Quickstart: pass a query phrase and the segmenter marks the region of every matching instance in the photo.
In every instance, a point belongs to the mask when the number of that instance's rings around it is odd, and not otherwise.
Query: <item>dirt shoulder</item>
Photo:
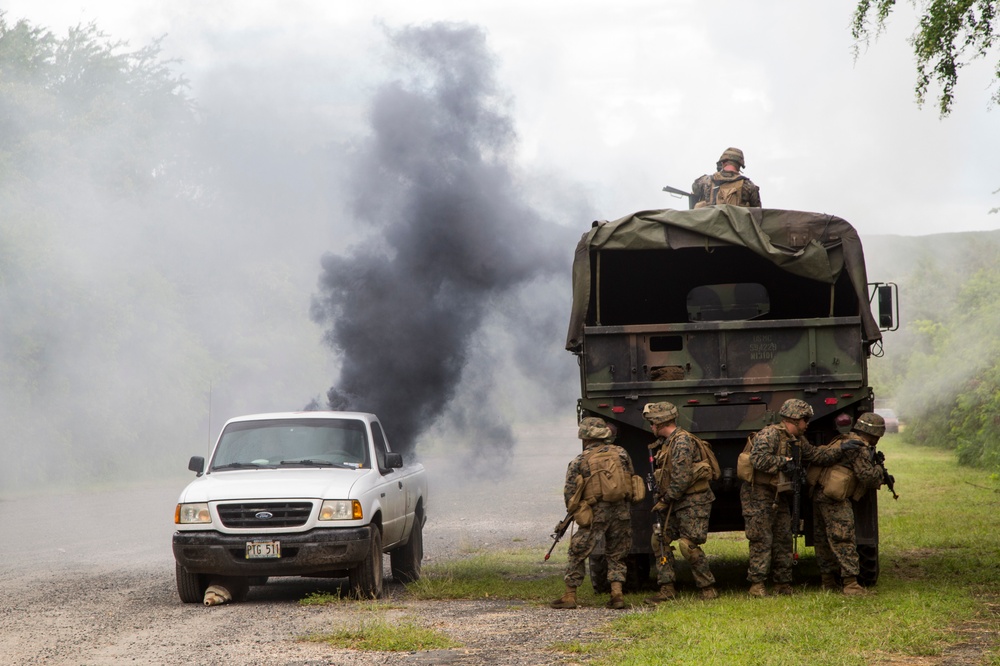
[[[616,613],[597,606],[565,614],[540,605],[506,601],[417,601],[405,599],[403,587],[390,583],[383,603],[347,602],[329,606],[302,606],[297,601],[313,591],[336,592],[343,581],[292,578],[271,580],[266,586],[253,588],[246,602],[210,608],[177,600],[170,543],[173,508],[183,480],[109,491],[0,501],[0,528],[7,537],[0,548],[0,652],[9,664],[307,664],[397,664],[528,665],[573,663],[549,648],[554,642],[591,641]],[[431,482],[428,523],[425,532],[426,565],[490,549],[537,547],[541,559],[561,507],[562,474],[579,444],[570,427],[534,432],[518,441],[511,474],[487,479],[469,478],[458,456],[437,455],[424,458]],[[355,626],[375,616],[432,626],[463,646],[452,650],[414,653],[371,653],[335,649],[325,644],[303,641],[300,637],[342,626]]]

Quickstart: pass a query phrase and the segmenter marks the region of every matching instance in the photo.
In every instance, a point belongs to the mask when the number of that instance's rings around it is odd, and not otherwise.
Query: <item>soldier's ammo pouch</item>
[[[571,513],[575,513],[579,507],[582,500],[583,493],[585,489],[586,485],[585,481],[582,475],[577,475],[575,482],[576,490],[567,503],[567,511]]]
[[[747,437],[747,442],[743,451],[739,455],[737,459],[737,465],[736,474],[739,479],[747,483],[754,483],[754,470],[750,458],[750,450],[752,446],[752,439],[753,435]]]
[[[853,470],[843,465],[836,464],[831,466],[823,468],[819,476],[818,482],[822,487],[823,495],[835,501],[842,501],[852,496],[855,492],[857,484]]]
[[[644,481],[639,475],[633,475],[631,478],[631,502],[640,502],[646,497],[646,486]]]
[[[712,476],[712,467],[710,462],[702,460],[696,463],[692,466],[693,478],[693,482],[684,493],[691,494],[708,490],[710,486],[710,480]]]
[[[593,522],[593,512],[591,504],[588,502],[582,502],[573,515],[575,522],[582,528],[586,528],[591,526]]]

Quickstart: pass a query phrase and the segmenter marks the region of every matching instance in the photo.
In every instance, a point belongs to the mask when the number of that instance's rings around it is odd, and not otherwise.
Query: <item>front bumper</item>
[[[213,531],[187,531],[174,533],[172,543],[175,561],[191,573],[199,573],[238,576],[286,576],[334,574],[343,575],[344,571],[362,562],[368,554],[371,540],[370,526],[353,528],[337,528],[315,529],[302,533],[229,535]],[[246,559],[246,543],[254,540],[267,540],[280,541],[282,557],[273,559]]]

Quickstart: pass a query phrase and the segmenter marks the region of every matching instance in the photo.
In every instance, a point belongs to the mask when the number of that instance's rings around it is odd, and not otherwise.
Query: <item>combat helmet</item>
[[[644,406],[643,413],[643,417],[653,425],[669,422],[678,418],[678,410],[672,403],[666,402],[658,402],[656,403],[648,403]]]
[[[579,426],[578,437],[583,440],[604,440],[612,436],[612,431],[604,420],[598,417],[587,417],[582,419]]]
[[[746,168],[743,151],[741,149],[733,147],[729,147],[721,155],[717,163],[717,169],[721,169],[724,161],[730,160],[737,163],[741,169]]]
[[[875,413],[869,412],[861,415],[856,421],[852,429],[855,431],[869,434],[879,438],[883,436],[885,432],[885,422],[883,417]]]
[[[814,409],[806,402],[799,399],[788,399],[783,404],[779,411],[781,417],[793,420],[804,419],[811,419],[814,415]]]

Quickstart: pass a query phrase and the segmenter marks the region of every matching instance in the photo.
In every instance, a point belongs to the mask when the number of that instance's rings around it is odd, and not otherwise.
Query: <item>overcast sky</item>
[[[93,21],[108,34],[140,46],[164,34],[163,53],[183,60],[180,69],[192,82],[191,94],[208,109],[226,86],[226,70],[259,71],[260,95],[288,97],[289,142],[339,141],[366,131],[364,116],[373,89],[384,80],[387,64],[383,25],[392,28],[441,20],[474,23],[486,30],[518,130],[518,163],[533,186],[577,192],[595,218],[615,219],[637,210],[685,206],[660,190],[666,183],[686,189],[697,176],[710,171],[722,150],[731,145],[745,150],[748,176],[760,186],[764,207],[811,210],[840,215],[864,233],[920,235],[947,231],[984,230],[1000,227],[1000,216],[987,212],[1000,204],[1000,171],[992,168],[1000,151],[997,111],[988,110],[991,61],[962,69],[953,114],[940,120],[934,99],[921,111],[914,102],[915,69],[907,41],[915,23],[910,6],[902,2],[885,35],[854,62],[849,26],[854,2],[800,2],[708,3],[697,1],[569,1],[365,0],[300,0],[278,3],[241,1],[4,0],[8,21],[24,17],[61,35],[69,25]],[[556,220],[571,226],[585,226],[590,220]]]

